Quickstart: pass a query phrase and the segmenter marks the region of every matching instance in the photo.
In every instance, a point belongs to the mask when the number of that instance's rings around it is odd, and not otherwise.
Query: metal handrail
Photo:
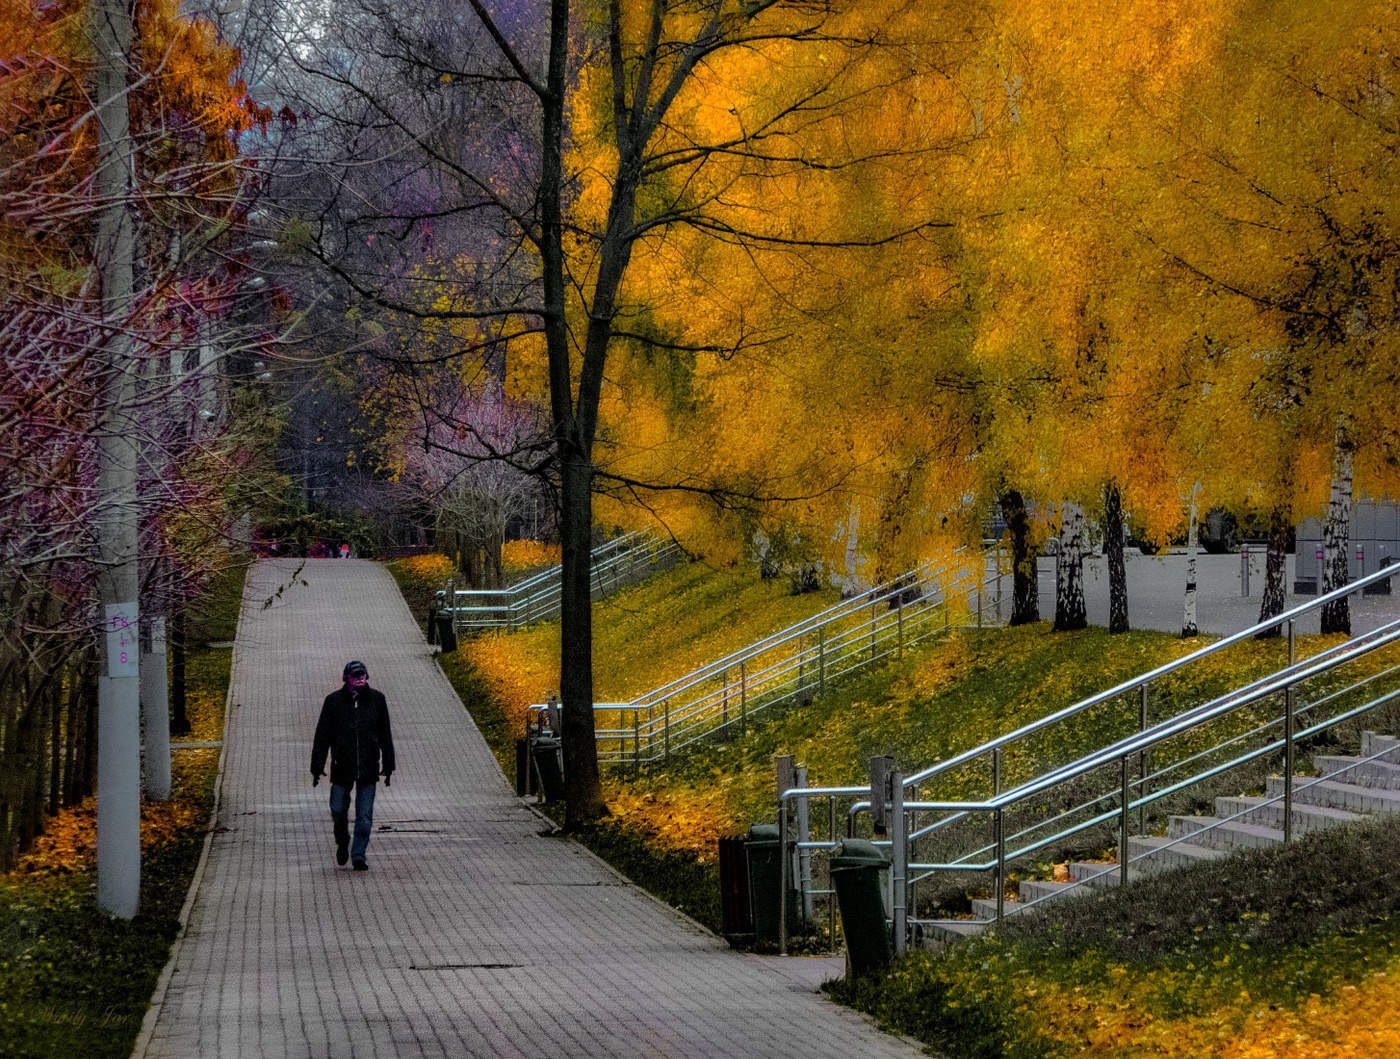
[[[560,564],[555,564],[513,585],[500,589],[455,589],[451,581],[445,588],[456,631],[520,627],[538,621],[552,619],[558,615],[562,593]],[[676,541],[661,541],[641,531],[634,531],[599,545],[590,551],[590,584],[594,594],[641,580],[680,553]],[[637,556],[644,550],[648,553],[645,571],[638,578]]]
[[[1400,575],[1400,568],[1386,567],[1332,591],[1190,653],[1063,708],[1053,713],[903,778],[904,787],[915,787],[939,774],[1005,748],[1012,743],[1135,689],[1139,689],[1159,678],[1269,630],[1295,622],[1297,618],[1379,582]],[[867,786],[851,786],[843,790],[843,794],[859,794],[868,790]],[[869,808],[867,802],[851,809]]]
[[[740,649],[699,668],[647,693],[634,702],[657,701],[702,681],[757,655],[830,624],[838,619],[863,610],[868,606],[887,601],[897,593],[904,593],[943,572],[945,568],[930,560],[904,574],[881,583]],[[966,547],[959,547],[951,553],[954,557],[966,551]]]
[[[600,763],[639,766],[667,760],[671,754],[737,724],[742,729],[752,715],[822,688],[830,680],[879,661],[949,629],[982,621],[989,606],[1000,616],[1002,568],[999,549],[987,549],[977,556],[982,575],[960,575],[952,564],[939,567],[929,562],[688,673],[623,705],[597,704],[594,709],[631,717],[631,727],[595,727]],[[751,671],[747,664],[795,642],[799,648]],[[851,626],[841,624],[869,610],[871,619]],[[687,701],[675,702],[682,693],[699,688],[703,690]],[[739,682],[730,685],[726,673],[739,667]],[[987,558],[995,557],[996,573],[986,576]],[[951,609],[960,602],[964,607],[955,621]],[[955,582],[962,592],[950,595],[948,582]],[[904,597],[917,588],[917,596],[907,604]],[[805,644],[804,639],[816,635],[816,644]],[[929,628],[940,616],[943,622],[936,628]],[[983,594],[991,584],[995,592]]]
[[[902,948],[908,919],[908,889],[932,871],[996,871],[999,919],[1007,863],[1063,842],[1073,835],[1118,820],[1120,824],[1120,863],[1111,869],[1126,877],[1128,863],[1142,858],[1128,855],[1128,819],[1135,811],[1141,824],[1148,807],[1269,755],[1284,751],[1285,791],[1276,799],[1284,802],[1284,835],[1291,837],[1293,763],[1298,740],[1318,734],[1400,698],[1400,689],[1370,691],[1370,686],[1400,671],[1395,664],[1296,707],[1294,699],[1299,685],[1400,642],[1400,619],[1299,661],[1295,659],[1294,638],[1298,618],[1400,573],[1394,569],[1383,569],[1043,718],[894,782],[886,797],[896,824],[889,844],[896,857],[890,880],[897,948]],[[1202,704],[1194,705],[1148,726],[1146,690],[1150,682],[1276,626],[1288,631],[1288,665]],[[1141,730],[1003,790],[1001,786],[1001,750],[1016,741],[1134,689],[1142,689]],[[1148,772],[1147,757],[1167,742],[1280,694],[1286,699],[1283,714]],[[1005,825],[1008,809],[1049,792],[1117,764],[1122,790],[1083,795],[1079,803],[1008,835]],[[950,860],[923,864],[912,858],[912,842],[981,813],[992,816],[995,838]],[[990,755],[993,763],[992,796],[979,799],[913,799],[903,793],[953,768]],[[871,808],[869,786],[796,787],[778,794],[780,837],[785,843],[788,805],[813,798],[837,799],[856,798],[847,811],[848,820]],[[1296,730],[1298,718],[1361,691],[1371,700]],[[1195,763],[1203,766],[1190,775],[1155,790],[1149,786]],[[948,814],[920,828],[905,820],[905,812]],[[1221,751],[1261,736],[1265,743],[1219,761]],[[1272,738],[1266,732],[1283,724],[1283,734]],[[1130,777],[1129,763],[1138,762],[1138,778]],[[1114,801],[1113,808],[1099,812],[1106,798]],[[780,930],[780,948],[786,942],[784,921]],[[1036,836],[1053,825],[1055,834]]]
[[[1288,687],[1400,640],[1400,620],[1389,624],[1387,635],[1340,653],[1332,653],[1319,665],[1317,655],[1273,673],[1265,685],[1244,696],[1227,695],[1169,718],[1144,731],[1086,755],[1074,762],[982,801],[954,801],[904,802],[906,809],[991,811],[1001,809],[1143,750],[1148,750],[1167,739],[1284,690]],[[1197,776],[1180,782],[1188,785],[1197,781]]]

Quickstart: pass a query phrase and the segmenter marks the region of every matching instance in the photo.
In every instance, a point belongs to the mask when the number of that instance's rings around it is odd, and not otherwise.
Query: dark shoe
[[[344,844],[338,844],[336,850],[336,863],[341,866],[345,865],[349,857],[348,846]]]
[[[353,866],[353,870],[359,872],[368,870],[368,866],[366,860],[355,860]]]

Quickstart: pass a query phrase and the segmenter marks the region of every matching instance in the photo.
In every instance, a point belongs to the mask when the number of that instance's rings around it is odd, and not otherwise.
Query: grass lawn
[[[887,980],[838,987],[837,996],[872,1011],[887,1023],[957,1055],[1057,1055],[1091,1047],[1114,1054],[1335,1054],[1345,1041],[1361,1045],[1357,1054],[1384,1052],[1400,993],[1395,912],[1400,885],[1397,825],[1383,821],[1192,870],[1057,906],[1049,912],[1056,927],[1011,920],[999,935],[937,955],[920,952],[896,967]],[[774,816],[772,756],[788,752],[807,765],[813,784],[862,784],[870,755],[887,754],[912,767],[943,759],[1207,643],[1146,631],[1111,637],[1101,628],[1060,635],[1041,624],[1012,629],[967,630],[844,683],[810,705],[759,719],[744,738],[707,746],[642,776],[609,775],[605,785],[613,815],[581,838],[641,884],[716,930],[720,913],[714,839]],[[827,601],[781,596],[784,588],[691,565],[622,593],[595,611],[598,699],[630,697],[818,609]],[[523,706],[553,687],[558,648],[556,623],[473,639],[442,663],[509,773]],[[1152,717],[1163,717],[1277,667],[1283,647],[1276,643],[1248,643],[1225,659],[1165,681],[1151,702]],[[1087,712],[1061,734],[1035,742],[1006,766],[1008,783],[1136,727],[1136,699]],[[950,792],[979,790],[987,778],[973,772],[948,778]],[[1143,922],[1139,900],[1170,901],[1171,916]],[[1304,656],[1333,641],[1313,637],[1299,643]],[[738,616],[762,612],[767,622],[744,625]],[[750,591],[760,606],[735,604]]]
[[[0,880],[0,1052],[8,1056],[129,1056],[157,980],[178,930],[178,916],[201,852],[212,805],[218,750],[177,750],[173,760],[173,793],[169,803],[142,806],[142,878],[140,912],[131,922],[110,919],[95,907],[95,798],[60,813],[14,871]],[[192,741],[220,740],[232,651],[208,645],[233,639],[243,582],[242,568],[224,573],[191,609],[188,622],[187,682]]]

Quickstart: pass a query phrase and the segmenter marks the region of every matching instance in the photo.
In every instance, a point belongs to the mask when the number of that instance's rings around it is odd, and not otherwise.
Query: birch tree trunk
[[[1197,617],[1197,560],[1199,548],[1199,537],[1197,499],[1199,491],[1199,482],[1193,488],[1189,509],[1186,572],[1183,606],[1182,638],[1196,637],[1199,632]]]
[[[1110,596],[1109,627],[1110,634],[1124,633],[1130,630],[1123,539],[1123,528],[1121,494],[1115,482],[1109,482],[1105,491],[1104,549],[1108,567]]]
[[[1349,583],[1348,551],[1349,547],[1349,525],[1352,502],[1352,476],[1353,446],[1345,423],[1338,423],[1334,439],[1333,466],[1328,512],[1324,528],[1324,554],[1321,591],[1324,595]],[[1320,622],[1322,634],[1340,633],[1351,635],[1348,597],[1323,605]]]
[[[1013,626],[1039,621],[1037,561],[1036,549],[1030,544],[1029,519],[1022,495],[1016,490],[1008,490],[999,498],[1002,514],[1011,538],[1013,577],[1013,609],[1008,624]]]
[[[1260,623],[1282,613],[1286,606],[1286,556],[1289,521],[1286,510],[1277,506],[1271,509],[1269,519],[1269,535],[1266,554],[1265,581],[1259,617]],[[1282,629],[1280,625],[1275,625],[1256,635],[1257,639],[1275,638],[1281,635]]]
[[[1065,503],[1062,507],[1062,518],[1059,550],[1056,559],[1056,613],[1053,628],[1058,631],[1082,630],[1088,625],[1083,580],[1083,557],[1085,522],[1083,508],[1074,503]]]
[[[91,37],[94,50],[98,155],[95,185],[99,208],[95,258],[101,281],[105,361],[99,439],[97,511],[94,520],[100,560],[98,583],[101,607],[103,663],[99,677],[97,859],[97,899],[99,907],[117,918],[132,919],[138,910],[140,883],[140,707],[138,650],[138,536],[136,431],[128,419],[134,402],[137,374],[129,332],[134,296],[135,229],[129,199],[135,169],[128,106],[128,56],[132,40],[132,22],[126,0],[99,0],[92,8]]]

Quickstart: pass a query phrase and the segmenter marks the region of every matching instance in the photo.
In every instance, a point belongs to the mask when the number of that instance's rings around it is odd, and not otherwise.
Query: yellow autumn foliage
[[[454,567],[452,561],[448,556],[440,554],[426,554],[406,557],[395,562],[397,566],[413,583],[425,585],[437,585],[444,582],[454,574]]]
[[[1394,1054],[1400,1046],[1400,1024],[1394,1016],[1400,1009],[1400,959],[1393,959],[1388,966],[1353,984],[1344,984],[1326,998],[1314,993],[1295,1009],[1256,1001],[1245,988],[1230,1002],[1203,1015],[1179,1018],[1162,1017],[1151,1013],[1152,999],[1190,984],[1174,982],[1172,974],[1150,975],[1126,967],[1110,968],[1112,984],[1109,988],[1073,987],[1038,982],[1028,1000],[1039,1030],[1050,1038],[1104,1053],[1173,1059],[1208,1055],[1223,1059],[1326,1059],[1343,1056],[1367,1057]]]
[[[559,563],[561,559],[561,550],[559,545],[532,540],[514,540],[505,542],[502,548],[502,569],[507,572],[515,572]]]

